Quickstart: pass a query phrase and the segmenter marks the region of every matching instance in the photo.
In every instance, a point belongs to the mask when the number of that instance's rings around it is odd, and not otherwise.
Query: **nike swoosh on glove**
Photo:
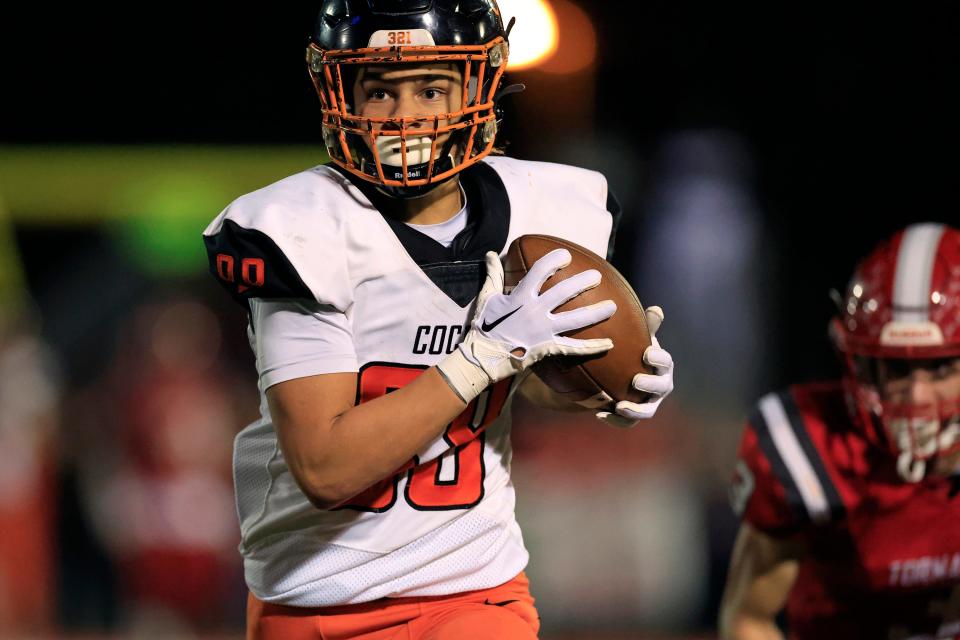
[[[612,425],[623,428],[633,427],[641,420],[653,417],[664,398],[671,393],[674,387],[673,377],[674,365],[672,355],[662,348],[656,336],[664,317],[662,309],[653,305],[645,310],[646,321],[652,343],[644,352],[643,361],[654,368],[655,374],[638,373],[634,376],[632,384],[635,389],[649,393],[652,397],[647,402],[637,403],[622,401],[617,403],[615,413],[605,412],[598,412],[596,416]]]
[[[560,269],[570,264],[572,257],[566,249],[557,249],[545,255],[533,264],[526,275],[509,294],[503,294],[504,280],[502,264],[496,251],[486,253],[486,280],[478,296],[471,326],[457,350],[437,365],[440,372],[458,395],[468,403],[490,384],[519,373],[548,355],[591,355],[609,350],[614,345],[610,339],[579,340],[559,335],[608,319],[616,310],[615,302],[608,300],[565,312],[553,313],[554,309],[600,283],[601,272],[591,269],[571,276],[540,294],[543,283]]]

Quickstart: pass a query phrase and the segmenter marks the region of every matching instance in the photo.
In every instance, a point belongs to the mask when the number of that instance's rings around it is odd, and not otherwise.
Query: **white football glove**
[[[456,393],[468,403],[490,384],[519,373],[548,355],[590,355],[610,350],[614,344],[608,339],[579,340],[559,335],[608,319],[616,310],[615,302],[608,300],[561,313],[553,313],[554,309],[583,292],[597,286],[602,278],[598,270],[591,269],[567,278],[540,294],[540,289],[548,278],[571,262],[571,255],[566,249],[557,249],[547,254],[533,264],[526,275],[509,294],[504,294],[504,280],[502,264],[496,251],[486,253],[486,280],[478,296],[471,326],[457,350],[438,364],[438,369]]]
[[[664,398],[672,392],[674,386],[673,379],[674,364],[671,354],[661,347],[655,335],[663,321],[664,315],[662,309],[656,305],[645,309],[646,321],[652,344],[645,350],[643,360],[655,369],[655,375],[639,373],[633,377],[632,385],[636,389],[651,394],[651,399],[641,404],[625,401],[617,402],[615,413],[603,412],[596,413],[597,417],[617,427],[626,428],[635,426],[638,421],[653,417]]]

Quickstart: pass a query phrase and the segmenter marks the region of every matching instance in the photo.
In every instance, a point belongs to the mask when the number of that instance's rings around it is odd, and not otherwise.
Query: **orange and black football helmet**
[[[497,94],[508,60],[507,33],[495,0],[324,0],[307,51],[307,67],[321,102],[323,139],[332,161],[355,176],[376,184],[380,189],[395,197],[417,197],[490,154],[497,134]],[[445,62],[458,66],[462,79],[460,107],[457,111],[426,117],[373,118],[357,115],[352,104],[353,85],[363,65],[412,65]]]

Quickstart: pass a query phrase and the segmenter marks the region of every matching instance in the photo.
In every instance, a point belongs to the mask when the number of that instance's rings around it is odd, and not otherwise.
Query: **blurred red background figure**
[[[122,405],[119,460],[102,481],[102,490],[95,493],[99,527],[117,556],[128,625],[168,629],[221,629],[228,614],[227,601],[236,578],[234,514],[229,468],[229,450],[236,418],[228,383],[215,372],[221,337],[215,314],[198,302],[188,300],[145,307],[137,312],[127,348],[123,349],[113,377],[115,396]]]
[[[9,300],[0,300],[0,637],[17,634],[42,632],[51,628],[56,608],[55,591],[55,505],[53,440],[59,424],[59,392],[52,353],[31,328],[25,317],[15,311]]]

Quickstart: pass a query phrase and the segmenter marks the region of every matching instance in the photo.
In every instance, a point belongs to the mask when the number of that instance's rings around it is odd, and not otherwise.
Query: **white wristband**
[[[491,382],[489,377],[481,368],[469,361],[459,348],[436,365],[439,372],[454,392],[467,404],[477,397]]]

